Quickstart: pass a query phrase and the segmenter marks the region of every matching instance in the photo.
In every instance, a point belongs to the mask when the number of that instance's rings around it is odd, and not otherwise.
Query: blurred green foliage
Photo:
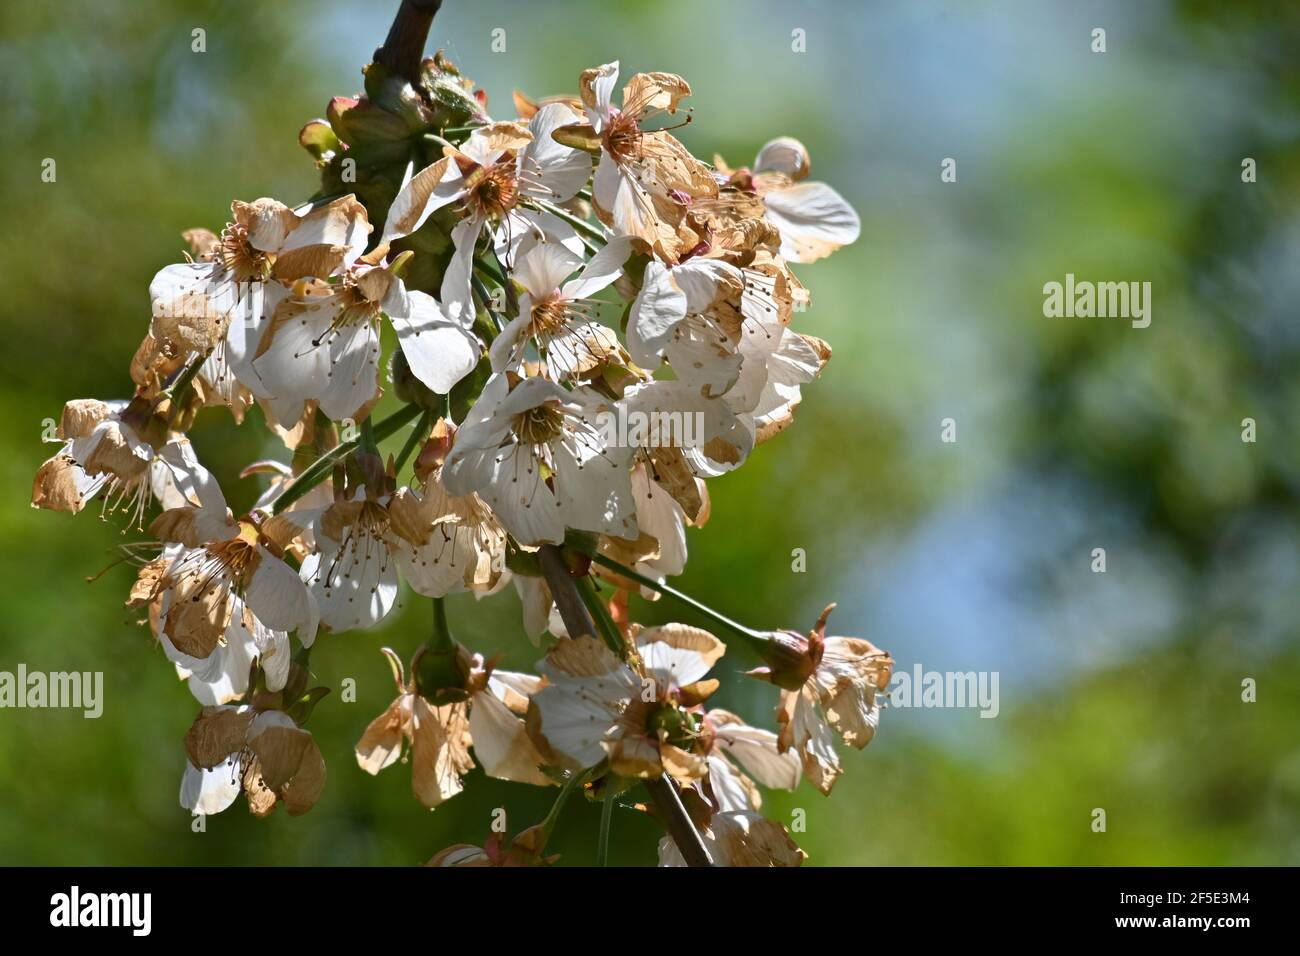
[[[814,297],[796,327],[831,341],[836,355],[819,383],[806,389],[795,427],[758,450],[741,472],[712,483],[713,521],[692,536],[684,588],[753,626],[807,628],[827,600],[842,600],[831,630],[868,636],[900,662],[1003,672],[1001,714],[888,712],[870,749],[846,754],[846,772],[829,801],[809,789],[767,795],[766,810],[785,823],[804,808],[810,864],[1268,864],[1300,862],[1300,683],[1297,519],[1300,200],[1300,10],[1274,4],[842,3],[447,0],[432,39],[490,92],[489,109],[506,116],[514,86],[535,96],[574,91],[580,69],[621,56],[624,70],[676,70],[693,82],[695,122],[681,135],[698,154],[744,164],[771,135],[793,134],[809,145],[815,170],[860,209],[863,237],[827,261],[800,270]],[[0,669],[103,670],[107,704],[98,721],[67,711],[0,711],[0,863],[417,864],[451,843],[482,841],[495,807],[506,807],[512,832],[542,819],[554,794],[471,775],[464,793],[429,815],[411,798],[407,767],[368,777],[353,762],[351,745],[393,696],[383,644],[408,657],[431,628],[430,604],[410,594],[379,630],[326,638],[311,659],[321,685],[357,680],[357,702],[327,697],[310,723],[330,767],[325,796],[308,816],[255,821],[238,804],[196,834],[177,802],[184,732],[198,707],[123,601],[132,573],[121,565],[85,585],[134,531],[26,507],[43,427],[70,397],[126,397],[128,363],[148,321],[148,280],[181,252],[181,229],[224,224],[231,198],[307,199],[318,177],[296,134],[335,95],[351,95],[396,3],[76,1],[6,6],[0,26],[0,88],[4,129],[0,395]],[[1155,290],[1151,329],[1114,321],[1044,319],[1041,286],[1068,273],[1095,280],[1151,280]],[[238,510],[260,490],[236,475],[248,461],[285,452],[253,419],[241,429],[217,411],[203,415],[192,438]],[[488,601],[450,600],[456,636],[522,670],[535,660],[511,592]],[[737,676],[753,663],[739,647],[720,664],[721,704],[771,726],[772,689]],[[569,864],[593,861],[599,808],[577,800],[566,811],[551,845]],[[651,863],[659,829],[623,807],[614,815],[612,862]],[[636,604],[646,622],[679,617],[671,606]],[[1110,549],[1107,575],[1088,570],[1094,546]],[[957,445],[939,443],[939,420],[959,421]],[[958,158],[958,183],[939,182],[940,159]],[[1108,28],[1108,52],[1088,50],[1095,25]],[[791,549],[807,549],[808,573],[791,573]],[[1242,678],[1258,680],[1259,702],[1241,702]],[[1092,808],[1107,809],[1108,833],[1090,831]],[[1258,443],[1240,442],[1244,417],[1258,421]],[[1240,181],[1245,156],[1258,161],[1259,182]],[[40,182],[43,158],[57,160],[57,183]],[[506,28],[507,52],[491,53],[493,28]],[[205,28],[207,53],[191,52],[191,30]],[[791,52],[791,30],[806,30],[807,53]]]

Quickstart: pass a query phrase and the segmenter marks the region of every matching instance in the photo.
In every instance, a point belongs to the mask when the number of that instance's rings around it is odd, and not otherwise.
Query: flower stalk
[[[271,514],[280,514],[291,504],[304,496],[313,488],[330,475],[333,466],[361,446],[361,438],[341,443],[322,455],[300,473],[271,504]],[[372,433],[374,442],[381,441],[392,435],[404,425],[420,416],[424,410],[416,405],[408,405],[372,426]]]
[[[664,583],[657,581],[599,553],[590,555],[593,562],[643,586],[669,597],[686,607],[697,612],[742,638],[760,655],[770,642],[770,637],[738,623],[692,597]]]
[[[646,788],[657,813],[687,864],[694,867],[709,867],[713,863],[699,833],[688,815],[676,788],[663,776],[645,781]],[[545,545],[540,550],[539,561],[557,607],[572,638],[582,635],[596,636],[597,630],[575,580],[570,574],[561,550],[553,545]]]

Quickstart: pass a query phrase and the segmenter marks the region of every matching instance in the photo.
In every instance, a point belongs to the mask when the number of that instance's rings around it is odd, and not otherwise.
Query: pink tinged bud
[[[808,639],[792,631],[781,631],[771,633],[761,653],[768,666],[751,673],[784,689],[797,691],[811,677],[821,656],[820,645],[814,658],[813,648]]]
[[[405,142],[409,137],[410,131],[405,121],[401,117],[378,106],[369,100],[346,97],[336,97],[331,100],[327,109],[327,116],[334,131],[340,139],[350,145],[379,142]]]

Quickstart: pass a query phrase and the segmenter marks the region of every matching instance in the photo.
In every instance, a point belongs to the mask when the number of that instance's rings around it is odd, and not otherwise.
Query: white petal
[[[441,286],[440,297],[444,313],[467,329],[472,327],[477,311],[472,297],[471,280],[475,246],[484,224],[482,219],[468,217],[453,228],[451,236],[455,250],[446,268]]]
[[[710,786],[720,805],[720,811],[747,810],[754,809],[750,798],[750,794],[736,769],[722,756],[716,752],[710,754],[707,758]]]
[[[582,266],[583,260],[559,243],[543,241],[533,241],[521,247],[515,263],[514,278],[536,299],[543,299],[559,288],[564,279]]]
[[[188,762],[182,780],[180,795],[180,805],[194,814],[210,815],[221,812],[232,804],[241,790],[240,765],[237,759],[228,759],[211,770],[203,770]]]
[[[801,763],[798,755],[793,749],[783,754],[779,753],[777,734],[736,721],[719,723],[716,728],[718,746],[737,759],[747,772],[763,785],[770,788],[792,790],[798,785]]]
[[[297,573],[283,561],[273,555],[264,547],[258,547],[259,561],[245,592],[245,599],[249,607],[263,625],[274,630],[286,632],[308,628],[312,617],[311,604],[312,598]]]
[[[382,620],[392,608],[397,598],[398,578],[396,563],[389,554],[386,545],[368,532],[353,528],[348,541],[340,548],[336,542],[331,550],[311,554],[304,560],[300,574],[311,589],[320,613],[320,620],[335,631],[369,628]]]
[[[780,254],[789,260],[801,263],[813,262],[856,240],[860,232],[860,222],[855,210],[833,189],[824,183],[810,182],[768,192],[763,196],[766,209],[766,217],[780,232],[782,239]]]
[[[637,570],[651,572],[652,577],[674,576],[680,574],[686,565],[687,554],[684,511],[672,496],[654,481],[645,463],[638,463],[633,471],[631,480],[636,507],[636,520],[639,531],[655,538],[659,547],[659,555],[654,560],[639,562]]]
[[[619,236],[611,239],[594,255],[577,278],[563,287],[563,294],[566,299],[573,300],[590,297],[615,282],[622,273],[622,268],[631,253],[631,237]]]
[[[524,631],[531,641],[536,645],[540,637],[548,631],[551,612],[554,605],[549,587],[543,579],[524,575],[515,575],[513,580],[522,605]]]
[[[368,321],[354,325],[346,326],[329,341],[330,368],[323,383],[317,383],[315,390],[320,403],[320,410],[332,419],[352,418],[378,395],[378,367],[380,355],[380,340],[374,325]]]
[[[394,241],[418,230],[435,211],[462,198],[465,193],[465,185],[458,166],[454,161],[448,161],[442,169],[441,179],[430,191],[428,177],[436,174],[439,161],[405,182],[389,209],[381,244]]]
[[[679,379],[710,397],[717,397],[729,392],[740,376],[743,360],[720,328],[710,319],[702,315],[692,314],[682,321],[664,344],[664,354]]]
[[[666,347],[674,329],[685,317],[687,310],[687,296],[674,284],[670,271],[656,261],[648,264],[645,271],[642,287],[631,307],[626,333],[629,352],[634,362],[641,367],[652,370],[659,366]]]
[[[575,449],[588,457],[581,467],[572,447],[552,446],[556,472],[555,483],[563,513],[564,524],[571,528],[608,534],[627,539],[635,539],[638,534],[628,463],[631,449],[605,447],[597,453],[587,441]]]
[[[534,140],[520,152],[519,169],[523,193],[554,203],[561,203],[569,200],[585,185],[591,173],[592,164],[590,156],[584,151],[563,145],[553,138],[552,132],[562,126],[582,122],[581,117],[565,104],[553,103],[542,106],[530,121],[529,128]]]
[[[390,314],[390,320],[397,333],[400,345],[412,372],[421,382],[436,393],[445,395],[476,366],[479,356],[479,341],[460,325],[447,318],[436,301],[430,296],[417,290],[407,293],[409,313],[405,315]]]
[[[595,102],[594,108],[588,111],[589,118],[598,132],[602,128],[602,124],[609,116],[614,91],[616,87],[619,73],[619,60],[596,67],[596,75],[592,85]]]
[[[251,365],[267,393],[266,397],[278,421],[290,425],[301,419],[304,401],[319,397],[328,382],[331,365],[329,349],[323,345],[337,315],[340,304],[336,296],[325,296],[288,303],[281,308],[295,308],[294,318],[273,325],[265,331],[260,354],[252,360]]]
[[[520,301],[520,315],[510,321],[491,343],[489,353],[492,371],[497,374],[509,370],[517,370],[524,357],[527,338],[527,332],[531,325],[530,307],[531,303],[526,292]]]
[[[637,635],[637,647],[648,673],[653,675],[662,687],[683,687],[701,680],[725,652],[725,645],[709,632],[682,624],[670,624],[646,628]]]
[[[507,708],[505,703],[488,691],[474,695],[471,705],[469,721],[474,751],[486,774],[492,777],[540,786],[546,786],[553,782],[539,769],[540,759],[526,732],[524,722]]]

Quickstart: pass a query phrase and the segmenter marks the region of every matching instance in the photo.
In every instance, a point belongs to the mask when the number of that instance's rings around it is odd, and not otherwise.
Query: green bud
[[[410,131],[402,118],[378,106],[370,100],[347,97],[333,97],[327,108],[327,116],[333,130],[341,140],[352,146],[360,146],[370,143],[404,143],[409,139]]]
[[[451,417],[454,422],[463,422],[469,411],[477,400],[492,371],[489,357],[485,352],[473,371],[453,387],[450,394]]]
[[[469,655],[462,646],[454,642],[448,647],[437,650],[430,649],[427,645],[418,652],[413,667],[418,693],[436,706],[468,699],[468,693],[465,688],[469,678]]]
[[[389,373],[397,397],[402,401],[441,414],[445,407],[445,398],[427,387],[414,375],[404,354],[399,346],[391,355]]]
[[[601,142],[593,127],[588,124],[574,124],[556,128],[551,134],[553,139],[562,145],[581,150],[597,156],[601,153]]]
[[[299,134],[299,143],[320,163],[327,163],[337,153],[342,149],[342,145],[334,130],[327,121],[318,119],[311,121],[304,125]]]

